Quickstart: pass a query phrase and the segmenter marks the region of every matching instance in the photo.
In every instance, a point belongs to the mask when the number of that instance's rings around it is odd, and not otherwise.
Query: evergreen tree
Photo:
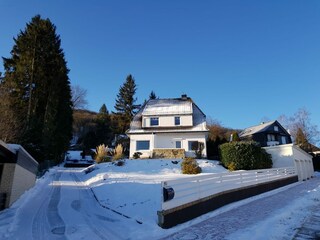
[[[135,81],[132,75],[128,75],[124,84],[120,87],[119,92],[117,95],[116,103],[115,105],[115,109],[117,110],[116,114],[120,116],[118,124],[118,132],[116,133],[123,133],[129,128],[132,118],[139,108],[139,106],[135,105],[136,99],[137,100],[134,96],[136,92],[137,88]]]
[[[149,94],[149,99],[157,99],[157,97],[154,91],[151,91],[150,96]]]
[[[111,139],[111,135],[110,118],[109,113],[105,104],[104,103],[101,107],[97,116],[97,121],[96,119],[97,125],[96,135],[97,137],[97,143],[95,147],[102,144],[108,145],[110,143]]]
[[[12,124],[7,125],[8,129],[14,131],[16,127],[20,130],[16,136],[8,136],[7,138],[21,144],[29,150],[37,160],[49,159],[57,161],[61,159],[63,153],[68,147],[72,131],[72,110],[71,93],[67,67],[63,52],[60,38],[56,33],[56,28],[49,19],[42,19],[38,14],[27,25],[25,29],[18,34],[17,38],[14,39],[15,44],[12,49],[10,58],[3,58],[5,71],[3,80],[0,84],[1,92],[1,97],[5,99],[5,104],[0,104],[1,110],[6,110]],[[9,112],[14,112],[14,116]]]

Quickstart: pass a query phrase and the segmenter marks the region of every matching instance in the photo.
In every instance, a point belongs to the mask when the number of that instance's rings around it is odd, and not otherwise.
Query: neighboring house
[[[12,144],[6,144],[0,140],[0,205],[0,209],[6,208],[11,206],[23,193],[29,189],[34,186],[36,178],[36,174],[38,170],[38,165],[37,161],[33,159],[31,155],[20,145]]]
[[[275,120],[276,121],[265,122],[267,123],[261,123],[260,125],[254,126],[247,128],[240,133],[239,136],[241,140],[252,140],[257,142],[260,143],[261,147],[274,146],[279,145],[288,144],[292,143],[291,136],[281,125],[279,122]]]
[[[202,156],[206,158],[206,139],[208,131],[206,125],[206,116],[194,102],[186,95],[182,95],[181,98],[169,99],[151,99],[144,105],[134,117],[131,123],[130,128],[127,132],[127,134],[130,138],[130,157],[132,158],[134,153],[138,152],[142,153],[141,157],[152,157],[155,150],[172,149],[183,149],[186,156],[195,156],[195,150],[199,145],[200,142],[203,147]]]

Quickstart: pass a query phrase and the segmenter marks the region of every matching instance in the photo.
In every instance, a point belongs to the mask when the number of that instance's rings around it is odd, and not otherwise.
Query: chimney
[[[181,97],[182,100],[187,100],[188,99],[187,94],[182,94]]]

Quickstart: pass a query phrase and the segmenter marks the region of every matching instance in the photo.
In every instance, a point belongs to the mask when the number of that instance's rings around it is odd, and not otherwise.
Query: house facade
[[[4,208],[10,207],[22,194],[29,189],[34,186],[36,179],[36,174],[38,170],[38,165],[37,161],[33,159],[31,155],[20,145],[12,144],[6,144],[0,140],[0,210]]]
[[[239,136],[241,140],[246,140],[250,141],[251,140],[260,143],[261,147],[274,146],[287,144],[291,144],[292,142],[291,135],[283,128],[279,122],[275,120],[276,121],[271,121],[247,128],[240,133]]]
[[[130,157],[132,158],[136,152],[140,152],[142,158],[152,157],[154,152],[158,149],[180,149],[184,150],[186,156],[195,156],[195,151],[201,144],[202,148],[202,156],[206,158],[206,139],[208,131],[206,125],[206,116],[194,102],[190,98],[183,94],[181,98],[169,99],[152,99],[147,102],[134,117],[131,123],[130,128],[127,132],[127,134],[130,138]]]

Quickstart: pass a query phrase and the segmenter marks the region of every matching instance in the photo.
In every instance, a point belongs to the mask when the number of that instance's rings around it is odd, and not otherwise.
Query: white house
[[[201,155],[206,158],[206,139],[208,131],[206,125],[206,116],[194,102],[186,95],[182,95],[181,98],[169,99],[152,99],[147,102],[134,117],[131,123],[130,128],[127,132],[127,134],[130,138],[130,157],[133,157],[134,153],[138,152],[142,153],[141,157],[151,157],[155,149],[184,149],[186,156],[195,156],[195,146],[199,146],[199,143],[202,143],[204,147]]]

